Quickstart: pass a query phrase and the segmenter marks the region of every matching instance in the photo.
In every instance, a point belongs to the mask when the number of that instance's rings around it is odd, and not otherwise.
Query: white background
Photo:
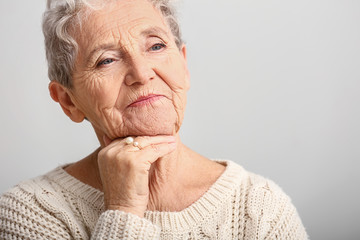
[[[234,160],[249,170],[265,176],[277,182],[292,199],[312,239],[359,239],[360,231],[358,219],[360,214],[359,200],[360,118],[360,0],[304,0],[300,1],[268,0],[259,1],[253,0],[184,0],[179,3],[179,12],[184,37],[188,47],[188,59],[192,80],[192,87],[189,93],[188,106],[182,131],[183,141],[200,153],[211,158],[225,158]],[[0,125],[1,129],[0,140],[1,163],[0,172],[0,193],[18,182],[46,172],[61,164],[79,160],[97,147],[97,140],[88,123],[76,124],[71,122],[49,96],[47,88],[48,80],[41,28],[41,16],[45,6],[45,1],[21,1],[0,1]]]

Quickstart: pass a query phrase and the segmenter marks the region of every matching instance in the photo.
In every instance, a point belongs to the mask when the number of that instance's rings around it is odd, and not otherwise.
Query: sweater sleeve
[[[154,225],[149,221],[143,218],[141,218],[133,214],[115,210],[109,210],[102,213],[97,223],[93,233],[91,239],[95,240],[106,239],[125,239],[129,240],[142,239],[147,240],[160,238],[160,228]]]

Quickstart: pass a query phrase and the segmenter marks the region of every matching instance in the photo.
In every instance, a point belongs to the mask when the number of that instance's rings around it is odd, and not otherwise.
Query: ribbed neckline
[[[196,201],[188,207],[178,212],[169,212],[147,211],[145,213],[145,218],[157,225],[159,225],[163,230],[172,229],[184,230],[189,229],[197,224],[208,216],[216,212],[218,209],[223,207],[223,205],[230,196],[246,174],[246,172],[240,165],[228,160],[220,160],[216,159],[215,161],[226,166],[225,170],[222,174],[208,190]],[[104,193],[80,181],[69,174],[64,169],[65,165],[58,167],[46,175],[49,180],[53,181],[66,191],[68,191],[100,211],[104,211],[103,194]]]

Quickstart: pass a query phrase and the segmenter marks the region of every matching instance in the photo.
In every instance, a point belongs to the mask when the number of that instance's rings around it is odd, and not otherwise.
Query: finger
[[[104,147],[108,149],[109,149],[119,146],[119,143],[122,148],[125,144],[126,145],[125,141],[123,140],[126,138],[118,138],[112,139],[108,138],[108,140],[107,138],[108,142],[105,142],[105,138],[104,140],[106,146]],[[106,145],[106,143],[107,143],[109,144]]]
[[[135,152],[143,149],[150,146],[155,146],[154,149],[158,148],[157,147],[156,145],[167,143],[166,144],[172,143],[176,143],[176,140],[174,136],[164,135],[162,136],[144,136],[135,138],[132,143],[126,143],[126,139],[120,142],[124,143],[120,145],[121,144],[113,145],[116,146],[110,149],[116,151],[120,149],[131,152]]]
[[[157,136],[146,136],[132,137],[134,138],[134,142],[138,142],[139,146],[140,147],[136,147],[132,144],[128,144],[125,142],[127,138],[119,138],[115,139],[105,147],[108,149],[113,149],[113,150],[126,147],[130,150],[134,148],[133,150],[137,150],[142,149],[150,145],[164,143],[168,143],[175,142],[176,140],[175,136],[169,135],[161,135]]]
[[[161,157],[162,157],[170,153],[176,149],[176,142],[170,142],[172,143],[167,143],[153,144],[148,146],[144,148],[140,151],[136,151],[142,156],[149,156],[145,159],[149,160],[147,161],[152,164],[154,162]]]
[[[141,149],[145,148],[151,145],[155,145],[163,143],[174,143],[176,142],[176,138],[174,136],[170,135],[161,135],[157,136],[140,136],[135,138],[134,141],[134,142],[138,142],[140,150]]]

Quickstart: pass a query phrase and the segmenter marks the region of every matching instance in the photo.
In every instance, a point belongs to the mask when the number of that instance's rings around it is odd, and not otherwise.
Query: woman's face
[[[75,106],[92,124],[98,134],[105,134],[112,139],[132,135],[136,136],[143,135],[151,136],[162,134],[173,134],[178,131],[182,121],[186,103],[186,92],[189,87],[189,76],[185,56],[186,51],[184,45],[180,51],[176,45],[172,34],[160,12],[155,9],[147,0],[122,0],[115,1],[98,11],[93,12],[82,24],[79,35],[74,34],[79,46],[79,53],[77,57],[73,77],[73,89],[69,90],[69,94]]]

